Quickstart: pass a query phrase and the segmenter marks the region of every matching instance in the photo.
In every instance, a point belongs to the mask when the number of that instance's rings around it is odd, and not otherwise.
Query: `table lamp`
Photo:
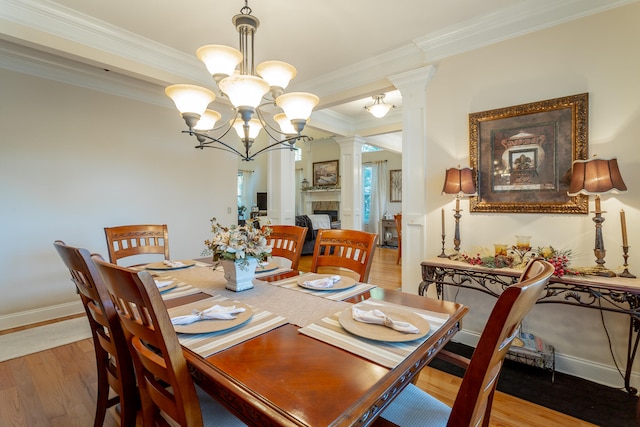
[[[460,200],[462,197],[473,196],[477,195],[476,191],[475,182],[472,169],[468,168],[461,168],[463,169],[457,168],[450,168],[446,170],[445,180],[443,187],[442,194],[455,194],[456,206],[454,216],[455,220],[454,251],[458,252],[460,248],[460,237],[459,222],[461,217]]]
[[[625,192],[627,189],[620,173],[616,158],[610,159],[593,158],[588,160],[577,160],[573,162],[572,171],[572,177],[568,194],[570,196],[575,196],[579,194],[591,195],[595,195],[595,208],[593,220],[595,224],[595,244],[594,253],[596,257],[596,267],[585,271],[583,273],[608,277],[613,277],[617,275],[613,272],[605,267],[605,249],[602,234],[602,224],[605,219],[602,215],[600,198],[600,194]]]

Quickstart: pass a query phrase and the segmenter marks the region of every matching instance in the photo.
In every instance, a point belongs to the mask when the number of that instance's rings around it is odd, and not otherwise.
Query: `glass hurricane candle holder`
[[[531,236],[515,235],[516,241],[516,247],[519,251],[523,252],[527,252],[531,249],[530,242]]]
[[[494,244],[495,256],[507,256],[507,251],[508,245],[506,244]]]

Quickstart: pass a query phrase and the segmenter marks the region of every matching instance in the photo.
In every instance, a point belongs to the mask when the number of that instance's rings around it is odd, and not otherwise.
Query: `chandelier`
[[[272,60],[263,62],[255,66],[254,61],[254,36],[260,23],[257,17],[251,15],[252,10],[248,6],[248,0],[245,0],[245,6],[231,19],[239,34],[239,50],[224,45],[208,45],[200,47],[196,52],[197,58],[203,62],[216,83],[221,96],[228,98],[233,107],[233,115],[221,125],[214,127],[222,117],[220,113],[206,107],[215,100],[215,93],[207,88],[189,84],[179,84],[168,86],[164,91],[174,102],[189,130],[181,131],[195,137],[199,143],[194,148],[215,148],[234,153],[246,161],[253,160],[255,156],[269,150],[282,149],[295,150],[295,141],[312,139],[301,134],[314,108],[318,103],[320,98],[310,93],[300,92],[284,93],[284,90],[297,73],[295,67],[284,62]],[[252,145],[262,128],[274,142],[259,150],[251,153]],[[279,130],[269,124],[264,116],[263,108],[270,105],[279,107],[285,112],[276,114],[273,118],[280,128]],[[240,150],[221,140],[233,127],[242,143]],[[218,131],[219,135],[214,137],[208,133]]]

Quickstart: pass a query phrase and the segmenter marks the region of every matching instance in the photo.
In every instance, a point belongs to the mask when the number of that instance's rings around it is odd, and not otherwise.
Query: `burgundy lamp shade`
[[[573,162],[572,177],[568,194],[570,196],[575,196],[579,194],[592,195],[612,192],[613,193],[625,192],[627,188],[621,176],[618,166],[616,158],[610,159],[593,158],[588,160],[577,160]]]
[[[461,196],[476,196],[476,188],[472,169],[468,168],[450,168],[446,170],[446,174],[442,192],[444,194],[455,194]]]

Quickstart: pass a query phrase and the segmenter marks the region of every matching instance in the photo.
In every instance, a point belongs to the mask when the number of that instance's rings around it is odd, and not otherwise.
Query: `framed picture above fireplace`
[[[339,160],[331,160],[333,161],[315,162],[313,164],[313,187],[334,186],[338,185],[339,173]]]

